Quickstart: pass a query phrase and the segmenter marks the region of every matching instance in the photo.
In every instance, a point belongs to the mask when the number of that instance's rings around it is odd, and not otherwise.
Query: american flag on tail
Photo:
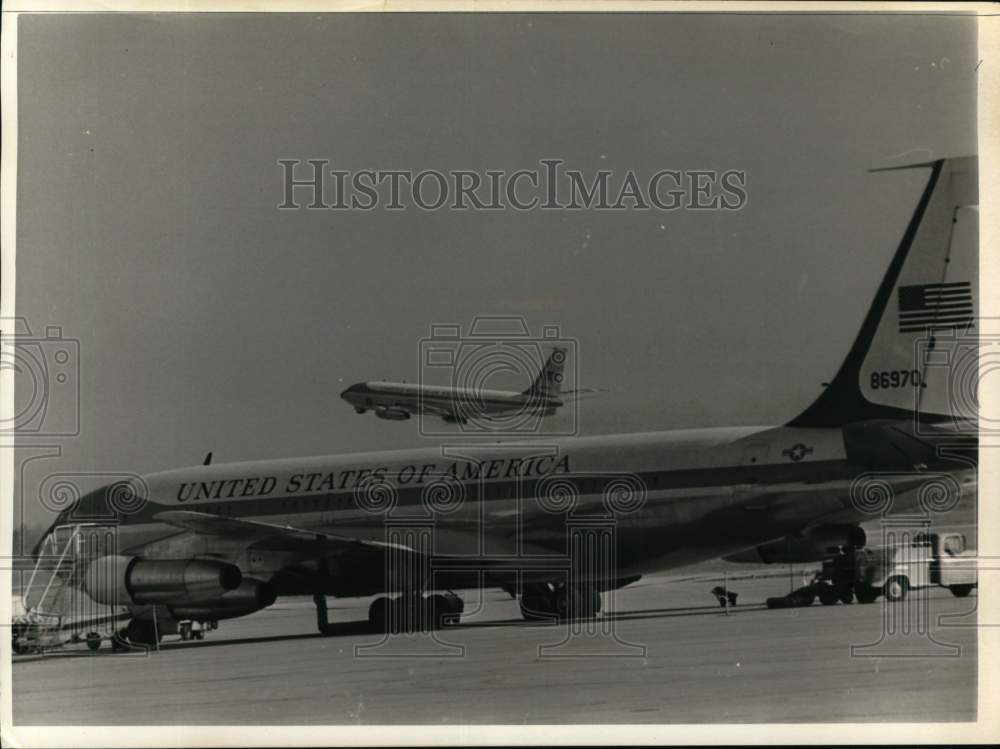
[[[954,282],[933,284],[902,286],[898,290],[899,333],[921,332],[929,329],[966,329],[973,324],[974,309],[970,282]]]

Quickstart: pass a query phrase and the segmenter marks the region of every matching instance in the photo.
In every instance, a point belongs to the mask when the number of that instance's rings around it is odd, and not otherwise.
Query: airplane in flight
[[[940,488],[962,492],[962,482],[975,475],[978,452],[977,417],[956,394],[947,368],[938,361],[973,325],[978,291],[977,160],[945,159],[907,167],[927,175],[923,192],[844,361],[807,408],[780,426],[715,428],[484,444],[192,466],[145,475],[124,493],[115,484],[90,492],[60,513],[37,549],[73,542],[79,554],[74,583],[94,601],[127,606],[131,619],[116,636],[121,642],[150,646],[184,619],[219,620],[251,614],[286,596],[313,596],[319,632],[329,634],[327,596],[375,596],[368,619],[377,632],[433,628],[462,616],[462,598],[444,591],[495,586],[518,594],[525,619],[594,617],[600,609],[602,595],[654,572],[762,548],[769,562],[825,559],[831,546],[861,544],[860,523],[888,512],[907,512],[940,499]],[[612,523],[615,543],[575,543],[576,534]],[[114,542],[104,546],[77,541],[103,523],[112,527]],[[916,361],[914,352],[930,338],[935,360]]]
[[[555,347],[530,386],[521,392],[481,388],[436,386],[398,382],[372,381],[354,384],[341,392],[341,398],[353,407],[359,415],[371,410],[379,418],[389,420],[409,420],[413,414],[438,415],[444,422],[464,424],[469,422],[515,416],[551,416],[568,401],[599,391],[591,389],[562,391],[566,358],[566,348]]]

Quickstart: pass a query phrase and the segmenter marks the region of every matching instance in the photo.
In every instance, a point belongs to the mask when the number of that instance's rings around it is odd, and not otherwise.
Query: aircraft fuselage
[[[354,385],[342,391],[341,397],[360,413],[371,410],[379,414],[411,414],[432,414],[462,419],[515,413],[522,414],[547,414],[562,406],[564,402],[558,398],[535,393],[487,389],[472,389],[385,382],[367,382]]]
[[[208,555],[235,563],[250,577],[275,583],[279,594],[307,593],[317,588],[340,595],[376,593],[386,587],[380,566],[344,575],[317,562],[315,552],[227,535],[209,536],[180,529],[157,518],[161,512],[184,510],[326,533],[354,539],[393,543],[392,529],[415,524],[432,532],[432,555],[454,568],[491,570],[495,578],[544,566],[545,557],[568,554],[569,529],[583,525],[614,530],[614,566],[598,574],[617,579],[713,558],[790,534],[827,517],[840,523],[867,519],[852,503],[852,485],[871,463],[885,462],[881,455],[866,456],[863,445],[844,430],[777,427],[708,429],[483,445],[197,466],[144,476],[145,500],[137,511],[118,517],[118,546],[125,553],[151,558],[181,558]],[[101,504],[97,492],[56,522],[78,522]],[[925,479],[924,475],[901,476],[897,503],[908,486]],[[927,463],[927,454],[914,454],[905,460]]]

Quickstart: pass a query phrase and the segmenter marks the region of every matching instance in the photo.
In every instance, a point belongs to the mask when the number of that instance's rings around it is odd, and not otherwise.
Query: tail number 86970
[[[873,371],[870,376],[870,385],[871,389],[893,389],[911,387],[925,387],[920,370],[916,369],[910,370],[897,370]]]

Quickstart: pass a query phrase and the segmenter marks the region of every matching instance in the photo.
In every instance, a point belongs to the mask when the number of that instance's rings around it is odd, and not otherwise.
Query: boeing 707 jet
[[[861,545],[860,523],[885,513],[906,512],[941,498],[926,486],[960,490],[964,479],[975,474],[979,446],[974,414],[964,410],[943,359],[973,326],[977,294],[977,161],[967,157],[909,166],[927,176],[922,193],[845,359],[827,383],[815,382],[813,403],[779,426],[741,426],[387,451],[184,467],[143,476],[124,501],[113,484],[88,494],[58,515],[43,544],[73,543],[95,525],[110,524],[115,530],[115,548],[77,545],[78,567],[70,582],[95,601],[127,605],[131,620],[118,636],[132,643],[151,644],[183,619],[219,620],[251,614],[286,596],[313,596],[319,631],[329,633],[327,596],[376,596],[368,616],[373,628],[392,632],[400,621],[430,629],[461,617],[461,600],[440,591],[492,585],[517,593],[524,618],[592,617],[601,609],[601,593],[626,585],[645,574],[762,548],[768,561],[822,559],[831,545]],[[572,542],[581,520],[612,520],[616,542],[609,548]]]
[[[464,424],[471,420],[488,420],[498,417],[517,415],[551,416],[570,399],[574,399],[585,393],[598,392],[594,390],[562,391],[567,350],[557,347],[551,353],[530,387],[521,392],[480,388],[438,386],[396,382],[373,381],[357,383],[344,390],[340,396],[360,414],[370,410],[379,418],[390,420],[406,420],[417,414],[439,416],[444,422]]]

